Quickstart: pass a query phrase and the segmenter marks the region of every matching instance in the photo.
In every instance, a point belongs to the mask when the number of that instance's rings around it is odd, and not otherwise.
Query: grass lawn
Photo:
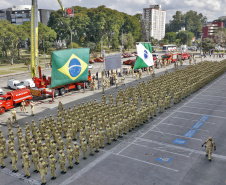
[[[0,70],[0,75],[4,75],[8,74],[15,73],[15,71],[11,71],[7,70],[8,71],[4,70]]]

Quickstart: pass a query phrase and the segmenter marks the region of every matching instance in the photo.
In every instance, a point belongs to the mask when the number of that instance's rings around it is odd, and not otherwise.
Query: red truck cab
[[[29,101],[33,98],[29,90],[30,89],[25,88],[23,89],[19,89],[8,92],[6,93],[8,94],[2,95],[0,97],[0,112],[2,115],[5,111],[6,110],[13,108],[14,108],[15,105],[20,103],[24,100],[27,106],[28,104],[29,106]]]

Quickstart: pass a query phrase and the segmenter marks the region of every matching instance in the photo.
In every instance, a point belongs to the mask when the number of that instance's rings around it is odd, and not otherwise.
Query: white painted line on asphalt
[[[203,94],[200,96],[207,96],[220,98],[226,98],[225,96],[219,96],[207,95]]]
[[[201,139],[193,138],[184,137],[185,136],[174,134],[168,133],[164,133],[165,136],[165,134],[169,135],[173,135],[174,136],[186,138],[186,139],[190,139],[202,141]],[[156,132],[161,133],[163,132],[152,130],[148,131],[151,132]]]
[[[177,155],[179,155],[185,157],[190,157],[190,155],[186,155],[173,152],[172,152],[165,150],[157,148],[150,147],[148,146],[135,143],[132,144],[135,145],[147,148],[151,148],[152,149],[161,151],[174,154]]]
[[[170,168],[163,166],[159,165],[145,161],[134,158],[119,154],[116,154],[116,155],[127,158],[133,160],[144,163],[151,165],[152,165],[163,168],[169,170],[171,170],[177,172],[179,171],[172,168]]]
[[[133,144],[137,139],[134,140],[134,141],[127,145],[124,149],[120,150],[117,154],[121,153],[123,151]]]
[[[209,109],[197,107],[185,106],[183,107],[193,108],[200,109],[213,111],[213,109]],[[214,109],[214,111],[225,112],[225,111]]]
[[[201,99],[204,100],[208,101],[206,100],[210,101],[214,101],[217,102],[215,101],[224,102],[225,104],[226,101],[217,99],[216,101],[216,99],[212,99],[206,98],[207,99],[198,97],[197,100]]]
[[[189,114],[191,114],[203,116],[203,114],[196,113],[190,112],[180,111],[176,111],[179,112]],[[223,119],[226,119],[226,117],[217,116],[209,114],[208,115],[208,116],[215,117]]]
[[[60,185],[66,185],[71,183],[79,178],[87,172],[96,165],[100,162],[106,158],[111,154],[112,154],[111,152],[107,152],[105,153],[96,159],[80,170],[66,180],[60,183]]]
[[[162,123],[162,124],[167,125],[180,127],[185,128],[191,129],[191,127],[187,127],[173,124],[166,123]],[[198,130],[206,132],[210,132],[207,130],[199,129],[195,129]]]
[[[207,103],[195,102],[191,102],[191,104],[195,104],[193,103],[198,104],[210,105],[219,106],[226,107],[226,105],[213,104]]]
[[[0,173],[1,172],[5,174],[18,179],[26,183],[33,185],[39,185],[42,183],[34,179],[30,178],[28,179],[24,177],[25,176],[21,174],[17,172],[18,173],[13,173],[10,169],[4,168],[5,169],[0,169]],[[19,182],[18,183],[19,185]]]
[[[187,118],[174,117],[173,116],[170,118],[180,119],[192,121],[196,121],[197,123],[197,120],[185,119]],[[205,123],[213,124],[217,124],[215,123],[206,121]]]

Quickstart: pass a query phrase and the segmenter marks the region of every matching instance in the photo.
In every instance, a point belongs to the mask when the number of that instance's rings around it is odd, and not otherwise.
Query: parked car
[[[88,67],[88,69],[93,69],[93,65],[89,64]]]
[[[3,95],[3,91],[0,87],[0,95]]]
[[[93,60],[89,60],[89,64],[92,64],[96,61]]]
[[[31,79],[27,79],[25,80],[24,80],[21,82],[24,86],[34,88],[35,86],[35,84],[33,80]]]
[[[152,53],[153,59],[154,60],[158,59],[158,54],[156,53]]]
[[[94,59],[95,62],[104,62],[102,57]]]
[[[8,79],[7,85],[9,88],[14,89],[20,89],[25,88],[25,87],[22,82],[18,81],[20,80],[11,79],[9,81]]]
[[[131,65],[133,61],[136,61],[134,60],[127,60],[122,62],[124,63],[122,64],[127,65]]]

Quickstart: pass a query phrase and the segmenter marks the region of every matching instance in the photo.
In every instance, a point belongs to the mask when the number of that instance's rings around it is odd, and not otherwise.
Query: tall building
[[[166,15],[166,11],[164,10],[162,10],[161,5],[150,5],[149,8],[145,8],[143,9],[142,22],[142,26],[143,38],[145,41],[149,41],[150,39],[150,37],[152,37],[159,40],[163,39],[165,35],[165,27]]]
[[[1,10],[0,11],[0,20],[6,19],[12,23],[12,24],[16,24],[19,25],[26,21],[30,21],[31,19],[31,5],[17,5],[7,9]],[[54,10],[50,10],[40,9],[38,11],[38,21],[46,25],[47,25],[50,15],[50,13]]]
[[[202,28],[202,36],[203,34],[202,38],[204,39],[205,38],[213,38],[214,36],[215,29],[216,31],[219,27],[223,27],[223,22],[208,22],[210,23],[206,23],[205,27]]]

